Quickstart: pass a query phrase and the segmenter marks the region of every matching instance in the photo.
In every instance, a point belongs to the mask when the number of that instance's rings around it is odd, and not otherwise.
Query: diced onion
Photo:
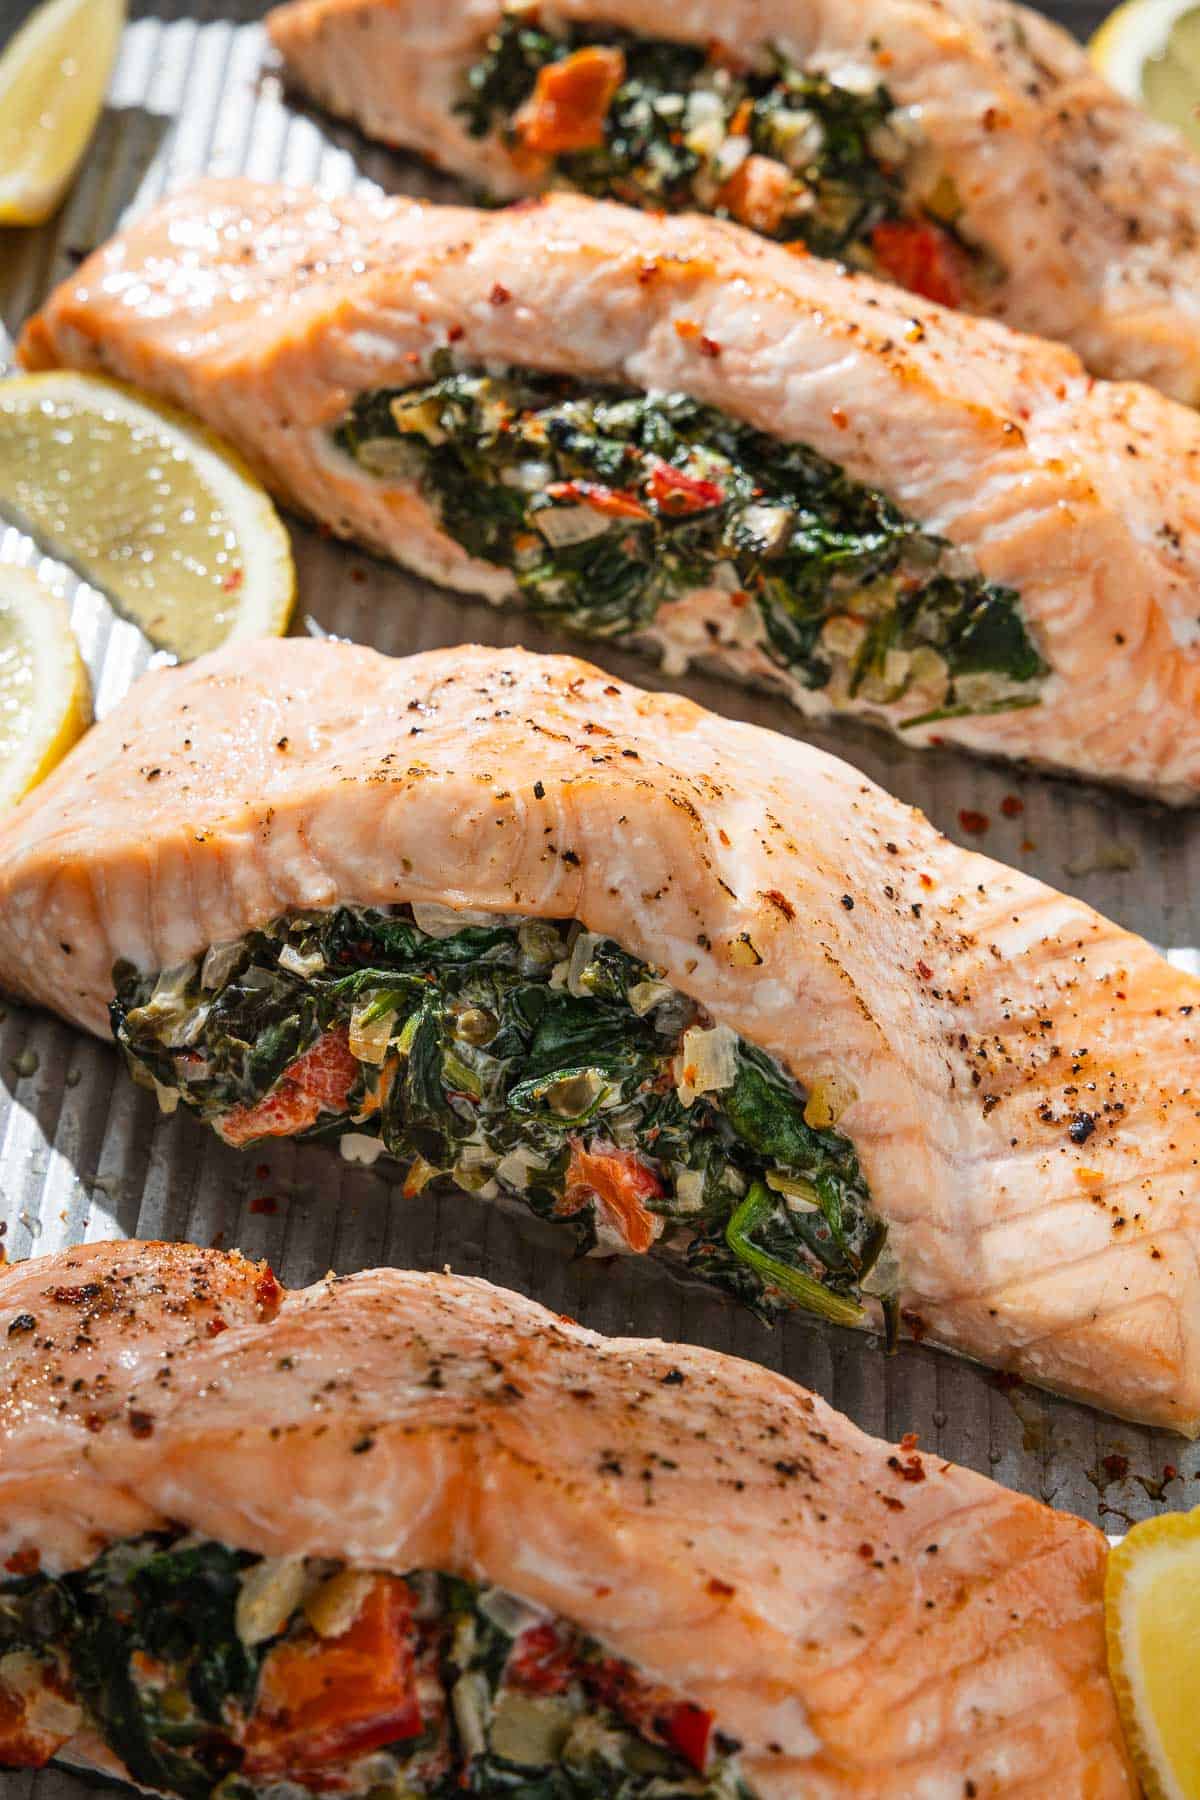
[[[509,1638],[516,1639],[527,1629],[542,1622],[546,1616],[544,1612],[498,1586],[480,1590],[477,1601],[478,1611]]]
[[[346,1132],[338,1139],[340,1155],[347,1162],[356,1165],[370,1167],[385,1153],[384,1141],[379,1137],[364,1133]]]
[[[714,173],[721,182],[729,180],[749,155],[751,146],[748,138],[743,135],[727,136],[717,151],[714,161]]]
[[[703,1209],[706,1180],[703,1170],[682,1169],[675,1176],[674,1182],[675,1200],[675,1210],[684,1213],[694,1213]]]
[[[344,1569],[320,1586],[305,1603],[305,1616],[317,1635],[326,1638],[338,1637],[344,1634],[355,1621],[377,1578],[368,1571]]]
[[[580,998],[587,997],[592,990],[581,980],[592,959],[596,946],[603,941],[597,934],[582,930],[575,939],[568,965],[566,983],[568,991],[573,997]]]
[[[627,991],[626,999],[631,1009],[637,1017],[642,1017],[659,1005],[672,997],[675,991],[669,983],[652,979],[648,979],[637,983]]]
[[[377,1066],[383,1065],[394,1030],[397,1016],[394,1008],[377,1017],[369,1017],[375,1001],[369,998],[366,1002],[356,1007],[352,1013],[349,1025],[349,1048],[352,1055],[362,1062]]]
[[[826,620],[821,630],[820,641],[823,648],[832,654],[849,659],[855,656],[866,635],[867,628],[865,624],[845,614],[836,614]]]
[[[752,536],[759,554],[769,556],[783,547],[790,535],[794,520],[794,510],[786,506],[756,504],[745,507],[738,516],[737,525]]]
[[[206,952],[201,969],[200,984],[203,989],[211,991],[222,987],[244,953],[245,946],[242,940],[233,940],[211,946]]]
[[[491,1708],[489,1684],[482,1671],[469,1671],[459,1677],[451,1692],[452,1709],[460,1740],[467,1759],[483,1755],[487,1748],[487,1728]]]
[[[518,1145],[508,1152],[496,1166],[495,1172],[498,1178],[510,1188],[523,1191],[529,1186],[530,1172],[543,1172],[548,1166],[547,1159],[539,1153],[524,1145]]]
[[[278,959],[279,965],[294,974],[306,979],[323,971],[327,965],[319,949],[315,949],[305,956],[296,947],[286,942],[281,948]]]
[[[160,1111],[164,1115],[172,1115],[177,1109],[181,1096],[180,1088],[162,1084],[152,1077],[155,1093]]]
[[[392,437],[365,439],[354,446],[354,457],[358,464],[369,473],[385,480],[396,481],[414,480],[422,473],[424,458],[420,449],[408,439]]]
[[[242,1577],[235,1612],[235,1626],[240,1639],[246,1646],[256,1646],[279,1634],[302,1602],[307,1585],[305,1561],[302,1556],[281,1556],[265,1559],[247,1570]]]
[[[605,534],[612,529],[613,519],[589,505],[563,505],[540,508],[532,513],[532,521],[551,548],[561,548],[588,541]]]
[[[537,919],[524,919],[518,928],[518,941],[523,955],[529,963],[540,969],[558,961],[562,947],[562,936],[557,927],[548,921]]]
[[[436,939],[448,938],[469,927],[494,925],[506,922],[503,915],[476,909],[458,908],[431,902],[414,902],[411,909],[416,926],[427,935]]]
[[[821,1130],[835,1126],[841,1116],[858,1097],[857,1089],[849,1079],[835,1074],[818,1078],[813,1082],[804,1111],[805,1121],[811,1128]]]
[[[722,1024],[709,1029],[692,1025],[684,1034],[675,1065],[678,1098],[683,1106],[690,1106],[697,1095],[726,1089],[732,1086],[737,1078],[738,1060],[738,1036],[727,1026]]]

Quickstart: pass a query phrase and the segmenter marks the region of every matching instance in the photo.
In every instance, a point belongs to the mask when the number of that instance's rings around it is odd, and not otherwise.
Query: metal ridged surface
[[[14,1258],[119,1234],[193,1239],[267,1256],[289,1284],[381,1262],[488,1274],[602,1330],[687,1338],[764,1362],[817,1389],[866,1428],[891,1437],[916,1429],[924,1446],[1117,1530],[1160,1506],[1200,1501],[1200,1454],[1165,1434],[1136,1429],[1023,1388],[1014,1391],[969,1365],[910,1344],[886,1361],[869,1342],[795,1321],[771,1333],[710,1295],[635,1263],[566,1262],[555,1230],[457,1195],[407,1200],[383,1176],[349,1168],[319,1146],[290,1146],[235,1155],[183,1114],[168,1119],[126,1078],[114,1052],[48,1017],[9,1006],[0,1023],[0,1245]],[[361,182],[449,197],[453,188],[285,101],[274,76],[263,71],[263,35],[249,8],[193,6],[181,17],[169,3],[129,25],[106,112],[83,174],[60,217],[44,230],[0,236],[0,315],[12,333],[51,285],[114,227],[124,210],[151,202],[170,182],[204,171],[313,182],[339,192]],[[916,755],[861,728],[809,734],[927,812],[944,831],[1074,892],[1164,946],[1200,943],[1200,814],[1184,818],[1065,783],[972,765],[951,755]],[[301,580],[300,619],[396,653],[470,640],[562,649],[563,641],[523,620],[451,598],[293,526]],[[145,642],[97,594],[56,570],[74,602],[74,620],[94,678],[98,712],[109,711],[150,658]],[[787,731],[804,729],[784,707],[701,677],[667,684],[648,664],[612,652],[602,658],[620,674],[649,685],[680,687],[707,705]],[[64,1775],[0,1776],[4,1800],[78,1800],[87,1787]],[[0,560],[35,562],[30,543],[0,526]],[[1088,4],[1062,7],[1061,16],[1085,27],[1100,9]],[[987,834],[964,836],[963,812],[987,815]],[[23,10],[0,3],[0,39]],[[1165,1468],[1179,1473],[1161,1493]]]

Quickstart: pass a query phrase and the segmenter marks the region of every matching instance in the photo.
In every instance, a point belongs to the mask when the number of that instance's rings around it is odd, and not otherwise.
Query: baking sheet
[[[1151,1512],[1200,1502],[1200,1450],[1018,1386],[916,1345],[887,1360],[870,1341],[795,1319],[771,1332],[710,1294],[636,1261],[568,1262],[556,1230],[457,1194],[405,1199],[385,1174],[350,1168],[320,1146],[282,1145],[238,1156],[181,1113],[167,1119],[126,1077],[114,1052],[48,1017],[9,1005],[0,1021],[0,1247],[13,1259],[120,1234],[190,1239],[268,1257],[289,1285],[382,1262],[486,1274],[606,1332],[683,1337],[763,1362],[816,1389],[867,1429],[892,1438],[915,1429],[923,1446],[1118,1531]],[[11,333],[51,286],[111,230],[125,210],[150,203],[173,181],[202,171],[317,183],[338,192],[362,183],[452,197],[452,187],[288,101],[265,64],[257,7],[162,0],[129,24],[106,111],[82,176],[59,218],[43,229],[0,235],[0,316]],[[648,662],[601,649],[598,656],[619,674],[652,686],[676,685],[706,705],[818,741],[927,812],[948,834],[1068,889],[1165,947],[1200,945],[1200,811],[1186,818],[1069,783],[972,764],[948,753],[915,754],[859,726],[812,730],[782,704],[700,676],[666,683]],[[398,653],[472,640],[547,649],[576,647],[525,620],[452,598],[293,524],[301,591],[297,620]],[[49,563],[67,593],[103,715],[151,659],[147,644],[98,594]],[[82,1800],[87,1784],[54,1772],[0,1776],[4,1800]],[[0,524],[0,561],[37,562],[32,544]],[[1058,14],[1083,30],[1101,8],[1076,2]],[[0,0],[0,41],[26,9]],[[1200,968],[1189,950],[1170,953]]]

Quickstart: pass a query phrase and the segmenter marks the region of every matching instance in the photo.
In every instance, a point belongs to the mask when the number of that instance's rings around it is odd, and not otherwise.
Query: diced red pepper
[[[646,1200],[659,1197],[664,1191],[661,1181],[635,1152],[615,1147],[586,1149],[578,1139],[572,1137],[566,1189],[561,1209],[566,1215],[578,1210],[594,1195],[631,1250],[640,1254],[646,1252],[655,1240],[656,1218],[643,1204]]]
[[[711,509],[724,503],[726,497],[724,489],[717,483],[690,475],[685,471],[663,460],[654,465],[647,483],[648,495],[663,512],[673,515],[684,515]]]
[[[640,1678],[630,1666],[617,1659],[606,1659],[585,1666],[581,1673],[588,1690],[640,1731],[667,1744],[702,1773],[707,1766],[715,1715],[693,1703],[679,1700],[662,1689]]]
[[[287,1068],[273,1090],[255,1105],[234,1107],[217,1122],[217,1130],[224,1140],[237,1148],[262,1137],[293,1136],[315,1125],[322,1111],[344,1112],[348,1096],[359,1073],[359,1064],[350,1051],[347,1026],[340,1025],[327,1032]]]
[[[659,1727],[666,1742],[698,1772],[703,1773],[707,1768],[714,1722],[714,1714],[690,1702],[681,1702],[666,1716],[659,1715]]]
[[[899,285],[929,300],[953,307],[962,305],[966,289],[966,263],[963,254],[949,234],[929,220],[915,221],[886,221],[876,226],[871,236],[871,245],[875,258],[884,274]]]
[[[585,480],[552,482],[544,490],[550,498],[562,501],[573,501],[590,506],[594,510],[607,516],[643,520],[649,519],[651,514],[634,495],[624,490],[614,489],[604,484]]]
[[[765,235],[774,235],[781,227],[795,183],[786,166],[774,159],[750,153],[717,192],[716,203],[736,220]]]
[[[516,1687],[539,1694],[560,1694],[569,1686],[574,1671],[571,1647],[561,1639],[554,1624],[547,1622],[529,1628],[519,1637],[512,1650],[506,1670],[506,1679]]]
[[[245,1731],[243,1772],[249,1780],[304,1779],[332,1763],[343,1763],[385,1745],[417,1737],[424,1728],[415,1680],[415,1634],[410,1590],[400,1577],[379,1576],[349,1628],[337,1637],[323,1639],[311,1634],[281,1643],[269,1652],[262,1667],[256,1708]]]
[[[70,1728],[52,1733],[30,1723],[24,1698],[0,1681],[0,1768],[41,1768],[47,1765],[72,1735]],[[46,1674],[47,1686],[56,1685],[48,1665]]]
[[[513,118],[514,130],[527,151],[549,156],[603,147],[605,121],[613,99],[625,77],[625,57],[619,49],[591,45],[540,69],[533,93]]]

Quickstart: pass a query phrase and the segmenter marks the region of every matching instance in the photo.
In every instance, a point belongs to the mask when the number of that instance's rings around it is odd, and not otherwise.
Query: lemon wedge
[[[33,225],[46,220],[56,210],[90,141],[101,110],[124,23],[124,0],[44,0],[17,32],[0,57],[0,225]]]
[[[44,778],[92,722],[90,681],[70,625],[69,609],[62,597],[28,570],[0,563],[0,809],[13,803]]]
[[[1163,1516],[1136,1525],[1110,1555],[1106,1586],[1106,1603],[1109,1667],[1129,1746],[1148,1800],[1200,1800],[1200,1511]]]
[[[68,371],[53,371],[0,381],[0,508],[107,595],[120,613],[136,622],[154,643],[187,660],[234,638],[285,633],[295,600],[295,577],[289,537],[266,493],[240,459],[197,424],[117,383]]]
[[[1161,122],[1174,126],[1200,149],[1200,0],[1126,0],[1103,23],[1088,46],[1095,66],[1118,91],[1142,106]]]

